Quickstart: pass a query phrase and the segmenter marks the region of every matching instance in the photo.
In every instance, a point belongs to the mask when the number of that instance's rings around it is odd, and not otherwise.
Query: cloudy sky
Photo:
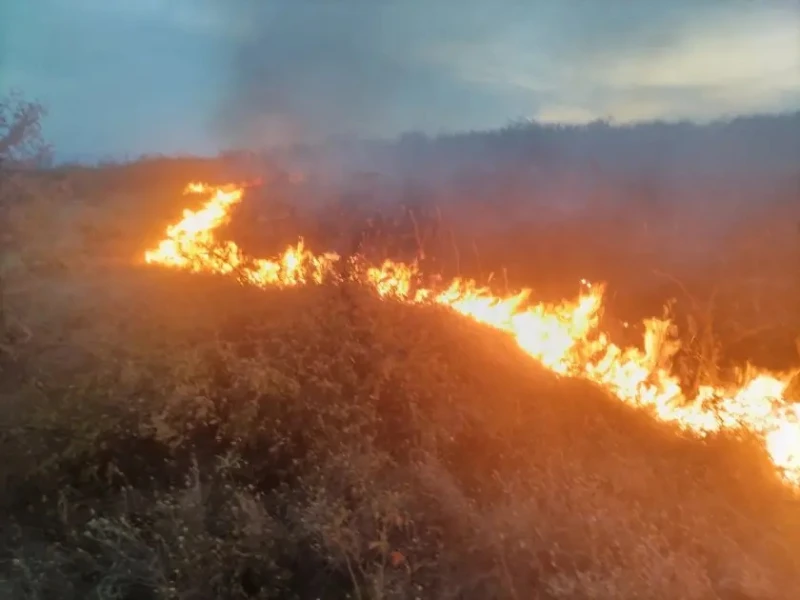
[[[746,113],[800,110],[800,0],[397,0],[0,0],[0,91],[16,88],[50,107],[45,131],[62,157],[134,156],[144,152],[208,152],[233,145],[264,145],[343,134],[386,137],[408,130],[436,132],[497,127],[519,118],[573,122],[608,116],[618,121],[649,119],[706,119]]]

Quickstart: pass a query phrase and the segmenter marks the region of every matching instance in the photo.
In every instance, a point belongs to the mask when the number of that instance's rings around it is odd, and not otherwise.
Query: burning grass
[[[680,379],[673,374],[673,357],[680,349],[680,341],[674,335],[670,318],[644,320],[644,347],[619,347],[599,328],[603,297],[603,287],[595,288],[583,280],[586,289],[577,300],[552,304],[529,302],[530,288],[502,296],[472,280],[457,278],[438,289],[424,285],[417,263],[405,264],[387,259],[379,266],[363,265],[359,256],[343,257],[330,253],[317,255],[306,250],[301,242],[273,260],[245,256],[235,242],[218,239],[215,231],[230,220],[230,209],[242,200],[244,188],[235,184],[215,188],[194,182],[187,187],[187,193],[209,195],[207,202],[197,211],[185,210],[182,220],[167,229],[166,236],[155,249],[145,252],[145,263],[199,272],[233,275],[246,285],[286,288],[335,280],[354,280],[375,289],[380,297],[391,298],[415,305],[436,304],[510,335],[529,356],[557,374],[582,378],[596,383],[627,404],[646,407],[660,420],[670,422],[699,435],[742,428],[761,437],[777,469],[791,486],[800,483],[800,404],[786,394],[795,372],[771,373],[749,369],[734,382],[700,381],[690,396],[682,389]],[[336,263],[343,263],[343,272],[335,269]]]
[[[700,440],[673,421],[658,422],[637,402],[622,404],[602,381],[560,378],[551,370],[564,363],[570,376],[576,363],[530,359],[531,348],[508,333],[453,313],[453,301],[415,303],[418,283],[397,285],[378,272],[356,270],[368,283],[327,276],[329,262],[317,263],[304,253],[284,253],[274,264],[249,258],[209,235],[203,256],[184,272],[143,264],[48,271],[35,287],[20,288],[9,296],[9,311],[32,335],[2,353],[0,440],[3,455],[15,457],[0,466],[0,509],[7,517],[0,525],[0,592],[10,598],[743,598],[793,598],[800,595],[800,502],[778,472],[759,431],[718,431]],[[229,270],[212,276],[207,266],[216,259]],[[232,275],[249,284],[277,278],[282,285],[240,285]],[[300,263],[309,286],[289,267]],[[578,304],[564,304],[570,324]],[[209,224],[177,231],[207,232]]]

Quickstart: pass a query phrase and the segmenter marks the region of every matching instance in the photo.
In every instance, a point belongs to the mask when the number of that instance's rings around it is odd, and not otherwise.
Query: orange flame
[[[679,347],[669,319],[646,319],[643,348],[622,348],[612,343],[599,328],[604,289],[584,282],[584,290],[576,300],[552,304],[530,302],[530,289],[504,298],[471,280],[455,279],[441,291],[414,285],[419,274],[416,266],[386,260],[380,267],[373,266],[360,270],[360,280],[383,297],[414,304],[432,303],[446,306],[460,314],[511,335],[522,350],[556,374],[590,380],[628,404],[647,408],[658,418],[701,436],[726,429],[745,429],[758,435],[781,476],[790,484],[800,488],[800,404],[785,396],[793,374],[756,373],[748,376],[740,385],[727,387],[701,386],[695,398],[687,398],[676,376],[671,373],[670,360]],[[316,256],[305,248],[302,240],[273,260],[245,257],[234,242],[216,240],[214,230],[228,222],[231,208],[243,199],[243,187],[229,185],[214,188],[198,183],[188,185],[186,193],[209,193],[209,201],[197,212],[185,210],[182,221],[167,228],[166,237],[155,249],[145,252],[145,262],[197,272],[235,274],[241,282],[259,287],[275,286],[282,287],[319,283],[334,275],[339,256],[331,252]]]

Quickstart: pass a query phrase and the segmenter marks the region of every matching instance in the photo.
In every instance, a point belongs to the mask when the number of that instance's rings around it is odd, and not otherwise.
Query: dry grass
[[[125,259],[152,227],[157,207],[142,201],[138,220],[129,227],[115,220],[115,203],[68,203],[52,189],[37,187],[15,215],[16,253],[6,266],[6,350],[0,353],[0,451],[9,458],[0,467],[0,592],[8,598],[192,598],[435,598],[439,599],[730,598],[800,598],[800,503],[777,480],[761,448],[752,440],[720,437],[699,441],[686,438],[581,382],[559,380],[539,369],[502,336],[440,310],[412,308],[379,301],[361,289],[346,286],[260,292],[213,277],[194,277],[125,265]],[[100,262],[87,251],[87,223],[102,233],[117,223],[116,235],[91,245],[119,258]],[[76,221],[68,231],[63,225],[69,213]]]

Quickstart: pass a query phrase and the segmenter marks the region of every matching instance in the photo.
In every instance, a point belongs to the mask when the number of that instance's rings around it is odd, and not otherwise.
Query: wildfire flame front
[[[603,287],[586,285],[582,294],[575,300],[552,304],[530,302],[530,289],[503,298],[472,280],[456,279],[441,290],[415,287],[416,266],[386,260],[383,264],[362,270],[362,284],[370,286],[381,296],[412,304],[433,303],[446,306],[462,315],[511,335],[525,353],[558,375],[588,379],[628,404],[648,408],[655,417],[702,436],[725,429],[745,429],[760,437],[773,463],[787,483],[800,489],[800,403],[792,403],[785,395],[794,373],[753,372],[741,385],[728,387],[702,386],[694,397],[688,398],[668,365],[670,321],[663,319],[646,319],[643,349],[618,347],[598,328],[603,301]],[[286,287],[319,283],[333,274],[340,257],[334,253],[312,254],[301,241],[271,260],[245,256],[234,242],[217,240],[214,231],[229,221],[231,208],[243,200],[244,187],[235,185],[213,187],[194,182],[187,187],[186,193],[208,194],[209,199],[199,211],[184,211],[183,220],[167,228],[166,237],[153,249],[145,252],[145,263],[191,271],[237,275],[242,282],[259,287]]]

